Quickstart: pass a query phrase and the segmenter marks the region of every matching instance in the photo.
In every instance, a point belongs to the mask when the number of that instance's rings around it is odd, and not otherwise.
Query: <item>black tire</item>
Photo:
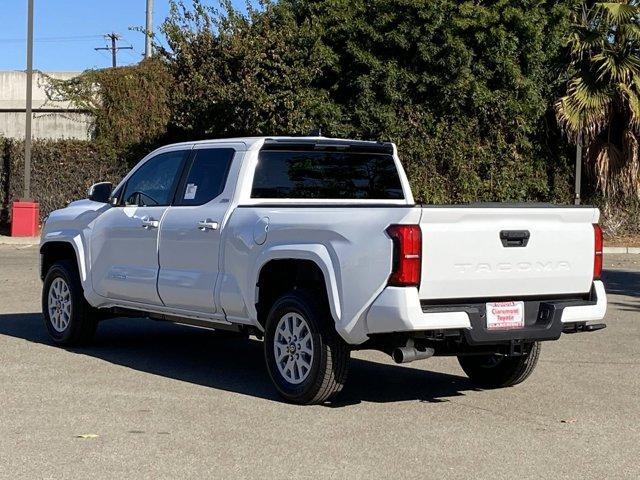
[[[462,368],[472,382],[481,387],[486,388],[500,388],[512,386],[521,383],[531,375],[538,361],[541,347],[539,342],[534,342],[525,347],[523,355],[510,357],[497,355],[458,356],[458,360]]]
[[[77,268],[74,262],[67,260],[62,260],[53,264],[49,269],[44,280],[42,294],[42,308],[45,326],[53,342],[62,346],[79,346],[89,343],[93,338],[97,329],[98,317],[97,311],[89,305],[84,296]],[[70,299],[70,313],[66,327],[61,331],[55,327],[50,314],[49,303],[49,292],[52,284],[57,278],[61,278],[68,287]]]
[[[270,377],[280,394],[289,402],[300,404],[319,404],[327,401],[341,391],[346,381],[350,355],[350,350],[348,346],[335,330],[333,319],[325,303],[318,300],[318,295],[307,291],[296,290],[286,294],[275,301],[267,317],[264,342],[265,360]],[[291,383],[279,370],[274,349],[277,326],[281,319],[289,313],[299,314],[307,324],[312,342],[311,366],[305,379],[299,383]]]

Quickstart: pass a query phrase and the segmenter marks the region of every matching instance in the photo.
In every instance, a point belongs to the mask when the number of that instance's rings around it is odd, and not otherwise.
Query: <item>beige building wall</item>
[[[64,138],[89,139],[92,118],[88,113],[80,111],[68,102],[48,100],[45,91],[43,77],[40,73],[35,72],[33,81],[32,122],[32,137],[36,139],[60,139]],[[0,137],[23,139],[25,134],[26,104],[26,73],[21,71],[0,71]],[[64,79],[72,78],[81,72],[52,72],[46,74],[53,77]]]

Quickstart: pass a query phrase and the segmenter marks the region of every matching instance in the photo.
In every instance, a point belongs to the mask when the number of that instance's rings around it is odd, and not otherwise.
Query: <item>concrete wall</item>
[[[91,118],[88,113],[80,111],[68,102],[49,100],[44,89],[44,80],[42,74],[34,73],[33,85],[32,118],[32,138],[48,139],[72,138],[81,139],[90,139]],[[26,79],[25,71],[0,71],[0,135],[9,138],[24,138],[25,129]],[[46,74],[56,78],[68,79],[77,75],[81,72],[53,72]]]

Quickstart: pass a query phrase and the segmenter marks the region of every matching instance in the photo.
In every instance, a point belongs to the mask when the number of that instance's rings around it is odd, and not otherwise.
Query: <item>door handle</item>
[[[203,220],[199,221],[197,225],[198,229],[203,230],[201,231],[210,230],[217,230],[219,225],[218,226],[218,222],[213,221],[210,219],[205,219],[207,220]]]
[[[145,216],[141,218],[141,226],[146,229],[154,228],[158,228],[159,224],[159,220],[154,220],[153,218],[148,216]]]

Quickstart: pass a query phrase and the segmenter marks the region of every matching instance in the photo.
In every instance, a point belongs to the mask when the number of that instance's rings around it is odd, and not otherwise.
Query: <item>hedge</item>
[[[8,155],[5,153],[10,143],[0,136],[0,226],[7,224],[7,209],[9,200],[8,187]]]
[[[117,183],[128,170],[128,162],[103,155],[94,142],[78,140],[34,140],[32,148],[31,196],[39,202],[41,219],[55,209],[63,208],[71,201],[85,198],[90,185],[99,181],[110,181]],[[0,139],[0,153],[2,157],[0,163],[0,223],[7,225],[10,220],[10,206],[12,201],[19,199],[23,196],[24,141]]]
[[[415,196],[430,197],[430,202],[441,203],[455,195],[464,202],[488,200],[508,201],[539,198],[569,203],[561,196],[556,196],[558,187],[565,196],[569,188],[569,172],[562,172],[541,191],[536,191],[534,181],[530,184],[523,180],[535,178],[536,170],[542,176],[541,168],[523,162],[491,163],[478,151],[465,160],[471,163],[471,158],[477,156],[474,162],[486,162],[489,170],[488,180],[477,178],[464,171],[464,152],[474,152],[461,140],[459,147],[461,158],[447,157],[451,168],[447,176],[437,176],[431,169],[433,159],[439,159],[438,145],[429,142],[422,152],[425,157],[422,163],[401,152],[403,163],[407,168]],[[118,182],[147,150],[132,149],[118,157],[105,153],[96,142],[76,140],[35,140],[32,149],[32,167],[31,194],[40,204],[41,219],[55,209],[63,208],[71,201],[85,198],[87,190],[91,184],[100,181]],[[0,227],[6,228],[10,221],[10,210],[11,202],[23,196],[24,142],[0,138]],[[601,222],[608,237],[640,234],[640,229],[637,220],[640,210],[640,202],[629,200],[623,204],[607,205],[601,198],[593,197],[590,201],[600,207],[602,212]],[[414,146],[400,144],[400,149],[411,151]],[[513,189],[519,179],[520,189]]]

